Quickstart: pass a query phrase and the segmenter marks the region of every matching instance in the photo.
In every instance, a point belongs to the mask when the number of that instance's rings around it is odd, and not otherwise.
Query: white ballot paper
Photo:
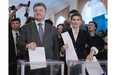
[[[45,51],[44,47],[36,47],[36,49],[34,50],[30,50],[29,48],[28,52],[29,50],[29,58],[31,70],[33,69],[37,69],[47,67],[46,60]]]
[[[104,73],[103,70],[100,65],[95,56],[94,56],[92,61],[90,61],[86,60],[85,67],[86,68],[89,75],[102,75]]]
[[[68,32],[65,32],[61,34],[62,38],[63,38],[64,44],[68,44],[69,47],[66,51],[66,62],[68,63],[69,60],[73,60],[77,61],[78,59],[77,55],[74,48],[71,38]]]

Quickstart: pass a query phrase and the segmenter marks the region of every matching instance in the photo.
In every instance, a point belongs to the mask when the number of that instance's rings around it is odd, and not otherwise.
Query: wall
[[[66,19],[67,19],[68,15],[67,11],[68,13],[69,11],[69,6],[65,8],[57,13],[56,13],[54,17],[55,17],[54,20],[55,26],[56,24],[56,23],[59,17],[62,16]]]
[[[63,16],[66,20],[68,16],[68,13],[70,10],[77,9],[78,2],[77,4],[78,0],[67,0],[67,1],[64,6],[65,7],[61,9],[63,10],[58,11],[54,16],[54,22],[56,25],[56,22],[59,16]],[[52,17],[52,19],[53,19],[53,18]]]

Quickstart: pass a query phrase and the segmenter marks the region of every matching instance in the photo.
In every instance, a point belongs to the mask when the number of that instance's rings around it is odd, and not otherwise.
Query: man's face
[[[89,23],[88,28],[89,31],[95,31],[96,29],[95,24],[93,23]]]
[[[11,24],[11,28],[14,30],[18,30],[20,28],[20,24],[19,21],[12,21]]]
[[[40,21],[44,20],[44,19],[46,12],[44,7],[42,6],[38,6],[34,8],[34,16],[36,20]]]
[[[74,28],[78,28],[82,23],[82,21],[80,17],[78,16],[73,16],[73,19],[72,17],[71,23]]]

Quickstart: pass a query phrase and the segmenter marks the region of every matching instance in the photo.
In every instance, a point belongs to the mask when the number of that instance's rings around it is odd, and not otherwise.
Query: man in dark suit
[[[103,38],[97,35],[96,34],[95,32],[98,26],[96,22],[92,21],[90,21],[88,26],[88,30],[90,35],[93,42],[99,50],[99,52],[96,56],[97,59],[105,59],[106,57],[105,56],[105,52],[104,48],[105,44]]]
[[[53,26],[45,22],[44,18],[45,18],[46,11],[46,7],[45,4],[41,3],[36,3],[33,7],[35,21],[23,26],[21,29],[20,35],[19,36],[17,40],[17,47],[22,50],[26,50],[24,51],[29,52],[27,50],[28,48],[34,50],[35,50],[36,47],[44,47],[45,49],[46,59],[54,60],[58,60],[60,58],[59,54],[58,45],[57,33],[57,29]],[[44,74],[45,72],[43,74],[42,69],[39,73],[40,75],[47,75],[45,74]],[[41,30],[40,24],[41,22],[42,28],[43,31],[39,31]],[[42,34],[39,32],[43,32],[43,35],[39,35]],[[37,75],[33,72],[32,74],[35,75]],[[28,53],[26,55],[28,59]],[[29,75],[31,75],[31,74],[30,72]]]
[[[11,22],[11,26],[12,30],[10,31],[9,32],[9,75],[16,75],[17,73],[17,62],[16,64],[18,57],[17,59],[18,55],[18,50],[16,46],[16,37],[18,36],[20,27],[20,19],[18,18],[14,18]]]

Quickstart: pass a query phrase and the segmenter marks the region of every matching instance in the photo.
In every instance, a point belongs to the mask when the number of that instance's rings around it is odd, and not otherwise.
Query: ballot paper
[[[63,38],[64,44],[68,44],[69,47],[66,51],[66,62],[68,63],[69,60],[73,61],[71,60],[78,61],[78,58],[73,45],[72,40],[68,32],[65,32],[61,34],[62,38]]]
[[[85,67],[86,68],[89,75],[102,75],[104,73],[103,70],[100,65],[95,56],[94,56],[92,61],[90,61],[86,60]]]
[[[28,52],[29,50],[29,58],[31,70],[36,69],[43,68],[47,67],[46,60],[45,51],[44,47],[36,47],[36,49],[34,50],[29,49]]]

